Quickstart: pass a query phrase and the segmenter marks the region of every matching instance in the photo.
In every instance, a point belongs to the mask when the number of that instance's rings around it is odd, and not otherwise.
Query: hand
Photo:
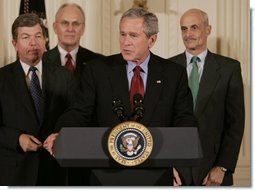
[[[54,143],[58,135],[58,133],[54,133],[50,135],[49,135],[45,141],[44,140],[43,147],[53,156],[54,156],[53,151],[53,149]]]
[[[221,167],[215,167],[213,168],[212,168],[204,179],[202,184],[206,186],[220,186],[223,181],[224,175],[225,177],[225,172],[224,172],[219,168]]]
[[[182,184],[181,179],[180,179],[178,171],[174,168],[173,169],[173,176],[174,174],[173,185],[176,186],[181,186]]]
[[[27,134],[21,134],[19,137],[19,142],[20,146],[24,152],[32,151],[36,151],[43,146],[42,145],[42,144],[38,139],[31,135]]]

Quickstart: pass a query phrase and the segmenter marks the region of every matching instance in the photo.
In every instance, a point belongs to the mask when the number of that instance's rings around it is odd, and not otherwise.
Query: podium
[[[79,167],[102,168],[131,168],[129,167],[123,167],[112,159],[108,151],[107,145],[107,141],[111,128],[105,127],[63,127],[59,133],[59,135],[54,144],[54,153],[57,160],[62,167]],[[161,168],[173,166],[179,166],[186,167],[197,166],[202,158],[202,152],[197,128],[193,127],[148,127],[149,130],[153,138],[153,149],[151,154],[145,162],[135,167],[136,168]]]

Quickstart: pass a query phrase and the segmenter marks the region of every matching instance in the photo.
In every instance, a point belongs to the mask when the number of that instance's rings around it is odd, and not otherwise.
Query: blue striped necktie
[[[43,96],[39,81],[38,77],[36,73],[37,68],[32,66],[32,67],[28,70],[32,72],[31,79],[30,87],[30,91],[34,104],[38,121],[41,123],[42,117]]]

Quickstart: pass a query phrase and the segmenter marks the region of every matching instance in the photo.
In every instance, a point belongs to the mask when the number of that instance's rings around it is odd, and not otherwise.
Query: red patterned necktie
[[[142,70],[140,66],[136,66],[133,71],[134,71],[134,74],[131,81],[130,96],[130,100],[131,108],[132,112],[134,108],[133,100],[133,96],[138,93],[141,94],[142,97],[144,97],[144,88],[143,79],[141,78],[140,73]]]
[[[65,57],[67,58],[67,60],[65,66],[65,67],[73,73],[74,73],[75,68],[74,67],[73,63],[72,62],[72,55],[71,57],[70,53],[67,53]]]

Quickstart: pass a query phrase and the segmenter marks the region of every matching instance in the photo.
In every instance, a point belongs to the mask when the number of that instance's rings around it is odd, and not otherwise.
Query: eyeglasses
[[[65,21],[57,22],[58,23],[63,27],[66,28],[70,26],[70,24],[73,28],[77,28],[83,24],[85,24],[77,21],[71,22],[67,21],[63,20]]]

